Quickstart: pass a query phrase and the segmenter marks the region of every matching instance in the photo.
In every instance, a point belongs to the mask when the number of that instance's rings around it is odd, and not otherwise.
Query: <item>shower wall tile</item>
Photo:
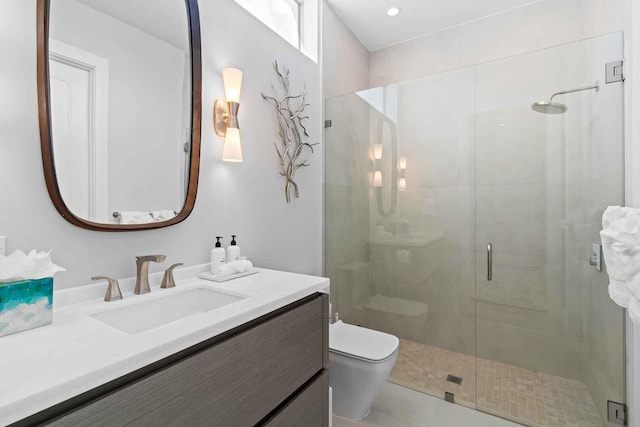
[[[369,142],[368,124],[369,118],[369,105],[358,96],[353,94],[348,96],[328,99],[325,106],[325,115],[327,119],[332,121],[332,126],[325,129],[326,139],[325,147],[327,160],[325,167],[325,182],[332,185],[353,186],[367,194],[369,186],[369,176],[372,170],[371,149]]]
[[[372,52],[369,57],[369,87],[376,87],[504,58],[595,36],[624,30],[628,0],[543,0],[524,7],[508,11],[427,35]]]
[[[369,55],[369,87],[383,86],[393,83],[419,78],[427,75],[460,68],[459,53],[459,28],[455,27],[438,32],[431,35],[372,52]]]
[[[512,365],[573,379],[583,379],[585,370],[583,361],[584,343],[580,337],[573,337],[562,334],[557,334],[552,331],[545,331],[523,328],[517,326],[478,320],[476,330],[477,356],[488,359]]]
[[[400,154],[408,159],[406,174],[408,186],[412,188],[420,188],[440,186],[464,186],[473,185],[475,181],[475,121],[474,116],[475,108],[474,85],[475,78],[473,69],[463,69],[440,75],[432,76],[415,81],[405,82],[398,85],[398,94],[397,123]]]
[[[419,189],[412,189],[399,193],[398,213],[390,218],[379,217],[387,226],[402,217],[409,222],[409,236],[439,235],[438,241],[430,244],[424,249],[399,246],[395,247],[370,245],[372,292],[425,303],[429,310],[426,321],[421,329],[404,320],[396,321],[376,313],[369,317],[369,323],[383,327],[385,322],[401,337],[469,354],[473,351],[474,345],[474,305],[470,298],[475,292],[474,214],[475,191],[473,186],[457,187],[431,187]],[[397,263],[397,250],[408,250],[411,254],[411,262],[418,262],[420,274],[416,274],[416,267]],[[374,208],[371,214],[373,218],[377,213]]]
[[[477,315],[477,319],[489,322],[497,323],[542,331],[548,330],[548,316],[546,310],[522,307],[512,304],[496,303],[483,300],[481,295],[473,299],[476,301],[475,307]]]
[[[558,99],[570,104],[569,110],[564,115],[544,115],[531,110],[530,105],[535,101],[547,99],[552,94],[564,88],[571,88],[593,82],[599,78],[602,70],[590,70],[585,67],[585,51],[589,51],[590,43],[582,43],[582,49],[576,49],[576,45],[567,45],[477,66],[477,184],[556,183],[569,180],[573,177],[584,179],[580,173],[583,160],[577,156],[573,162],[571,155],[585,145],[585,140],[590,133],[589,128],[585,125],[594,114],[590,107],[597,98],[595,91],[580,93]],[[532,67],[531,63],[542,63],[545,67]]]
[[[486,249],[486,244],[492,241],[496,260],[496,266],[500,266],[500,258],[504,256],[534,257],[539,258],[544,257],[546,231],[545,198],[546,186],[541,184],[514,184],[512,185],[479,185],[476,189],[476,223],[477,243],[479,252]]]
[[[369,107],[361,98],[355,95],[330,99],[325,102],[326,115],[333,121],[333,126],[326,129],[325,150],[326,154],[325,169],[325,274],[331,278],[332,300],[334,307],[347,321],[358,313],[354,310],[359,295],[364,292],[363,287],[367,286],[368,278],[362,279],[351,266],[368,262],[369,210],[369,193],[370,153],[368,129]]]
[[[418,342],[469,355],[475,355],[476,326],[474,318],[462,317],[457,311],[453,311],[447,314],[437,313],[428,316],[426,324],[419,337]]]

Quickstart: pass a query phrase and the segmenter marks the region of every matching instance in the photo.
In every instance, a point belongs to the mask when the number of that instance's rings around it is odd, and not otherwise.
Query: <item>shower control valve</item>
[[[592,244],[592,249],[590,261],[590,265],[594,266],[595,267],[597,271],[602,271],[602,262],[601,264],[602,256],[602,248],[601,244],[595,242],[593,243]]]

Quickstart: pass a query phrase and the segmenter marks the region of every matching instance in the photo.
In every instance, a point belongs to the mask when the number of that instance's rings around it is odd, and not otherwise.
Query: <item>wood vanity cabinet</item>
[[[67,401],[26,419],[15,425],[82,426],[215,426],[228,427],[257,425],[304,427],[327,426],[329,421],[328,384],[328,295],[315,294],[248,323]]]

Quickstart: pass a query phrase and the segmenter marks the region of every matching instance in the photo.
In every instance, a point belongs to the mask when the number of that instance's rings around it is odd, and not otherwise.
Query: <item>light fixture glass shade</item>
[[[243,160],[242,149],[239,131],[240,129],[228,127],[226,133],[225,140],[223,148],[222,156],[222,160],[226,162],[242,162]]]
[[[406,191],[406,179],[404,178],[399,178],[398,185],[398,190],[401,191]]]
[[[239,103],[240,99],[240,94],[243,74],[242,71],[236,68],[224,68],[222,71],[223,79],[225,90],[226,102],[232,102]]]
[[[398,165],[399,169],[403,170],[406,169],[407,163],[407,157],[405,156],[403,156],[399,158],[399,162]]]
[[[383,144],[374,144],[373,148],[374,158],[375,160],[379,160],[382,159]]]
[[[389,7],[386,11],[386,12],[388,16],[393,17],[397,16],[400,12],[401,11],[400,8],[396,7]]]
[[[382,178],[381,171],[375,171],[374,173],[373,182],[373,186],[376,187],[382,187]]]

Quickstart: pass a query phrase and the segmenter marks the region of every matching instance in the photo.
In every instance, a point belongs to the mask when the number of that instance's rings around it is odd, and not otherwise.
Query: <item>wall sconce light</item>
[[[374,160],[380,160],[382,159],[383,145],[381,144],[374,144],[373,149],[374,156]]]
[[[398,164],[399,173],[398,186],[398,190],[401,191],[406,191],[406,180],[405,173],[407,165],[407,157],[402,155],[399,159]]]
[[[380,170],[376,170],[374,173],[373,180],[373,186],[376,187],[382,187],[382,177],[381,172]]]
[[[402,177],[398,179],[398,190],[401,191],[406,191],[406,178]]]
[[[383,149],[383,144],[373,144],[373,152],[375,164],[375,170],[373,178],[373,187],[382,187],[382,177],[380,167],[382,157]]]
[[[407,157],[405,156],[403,156],[399,158],[398,167],[401,170],[405,170],[407,166]]]
[[[238,115],[240,94],[243,74],[241,70],[234,68],[224,68],[222,72],[225,91],[226,100],[219,99],[215,100],[214,107],[214,129],[217,136],[225,139],[222,154],[222,160],[228,162],[243,162],[242,148],[239,131]]]

